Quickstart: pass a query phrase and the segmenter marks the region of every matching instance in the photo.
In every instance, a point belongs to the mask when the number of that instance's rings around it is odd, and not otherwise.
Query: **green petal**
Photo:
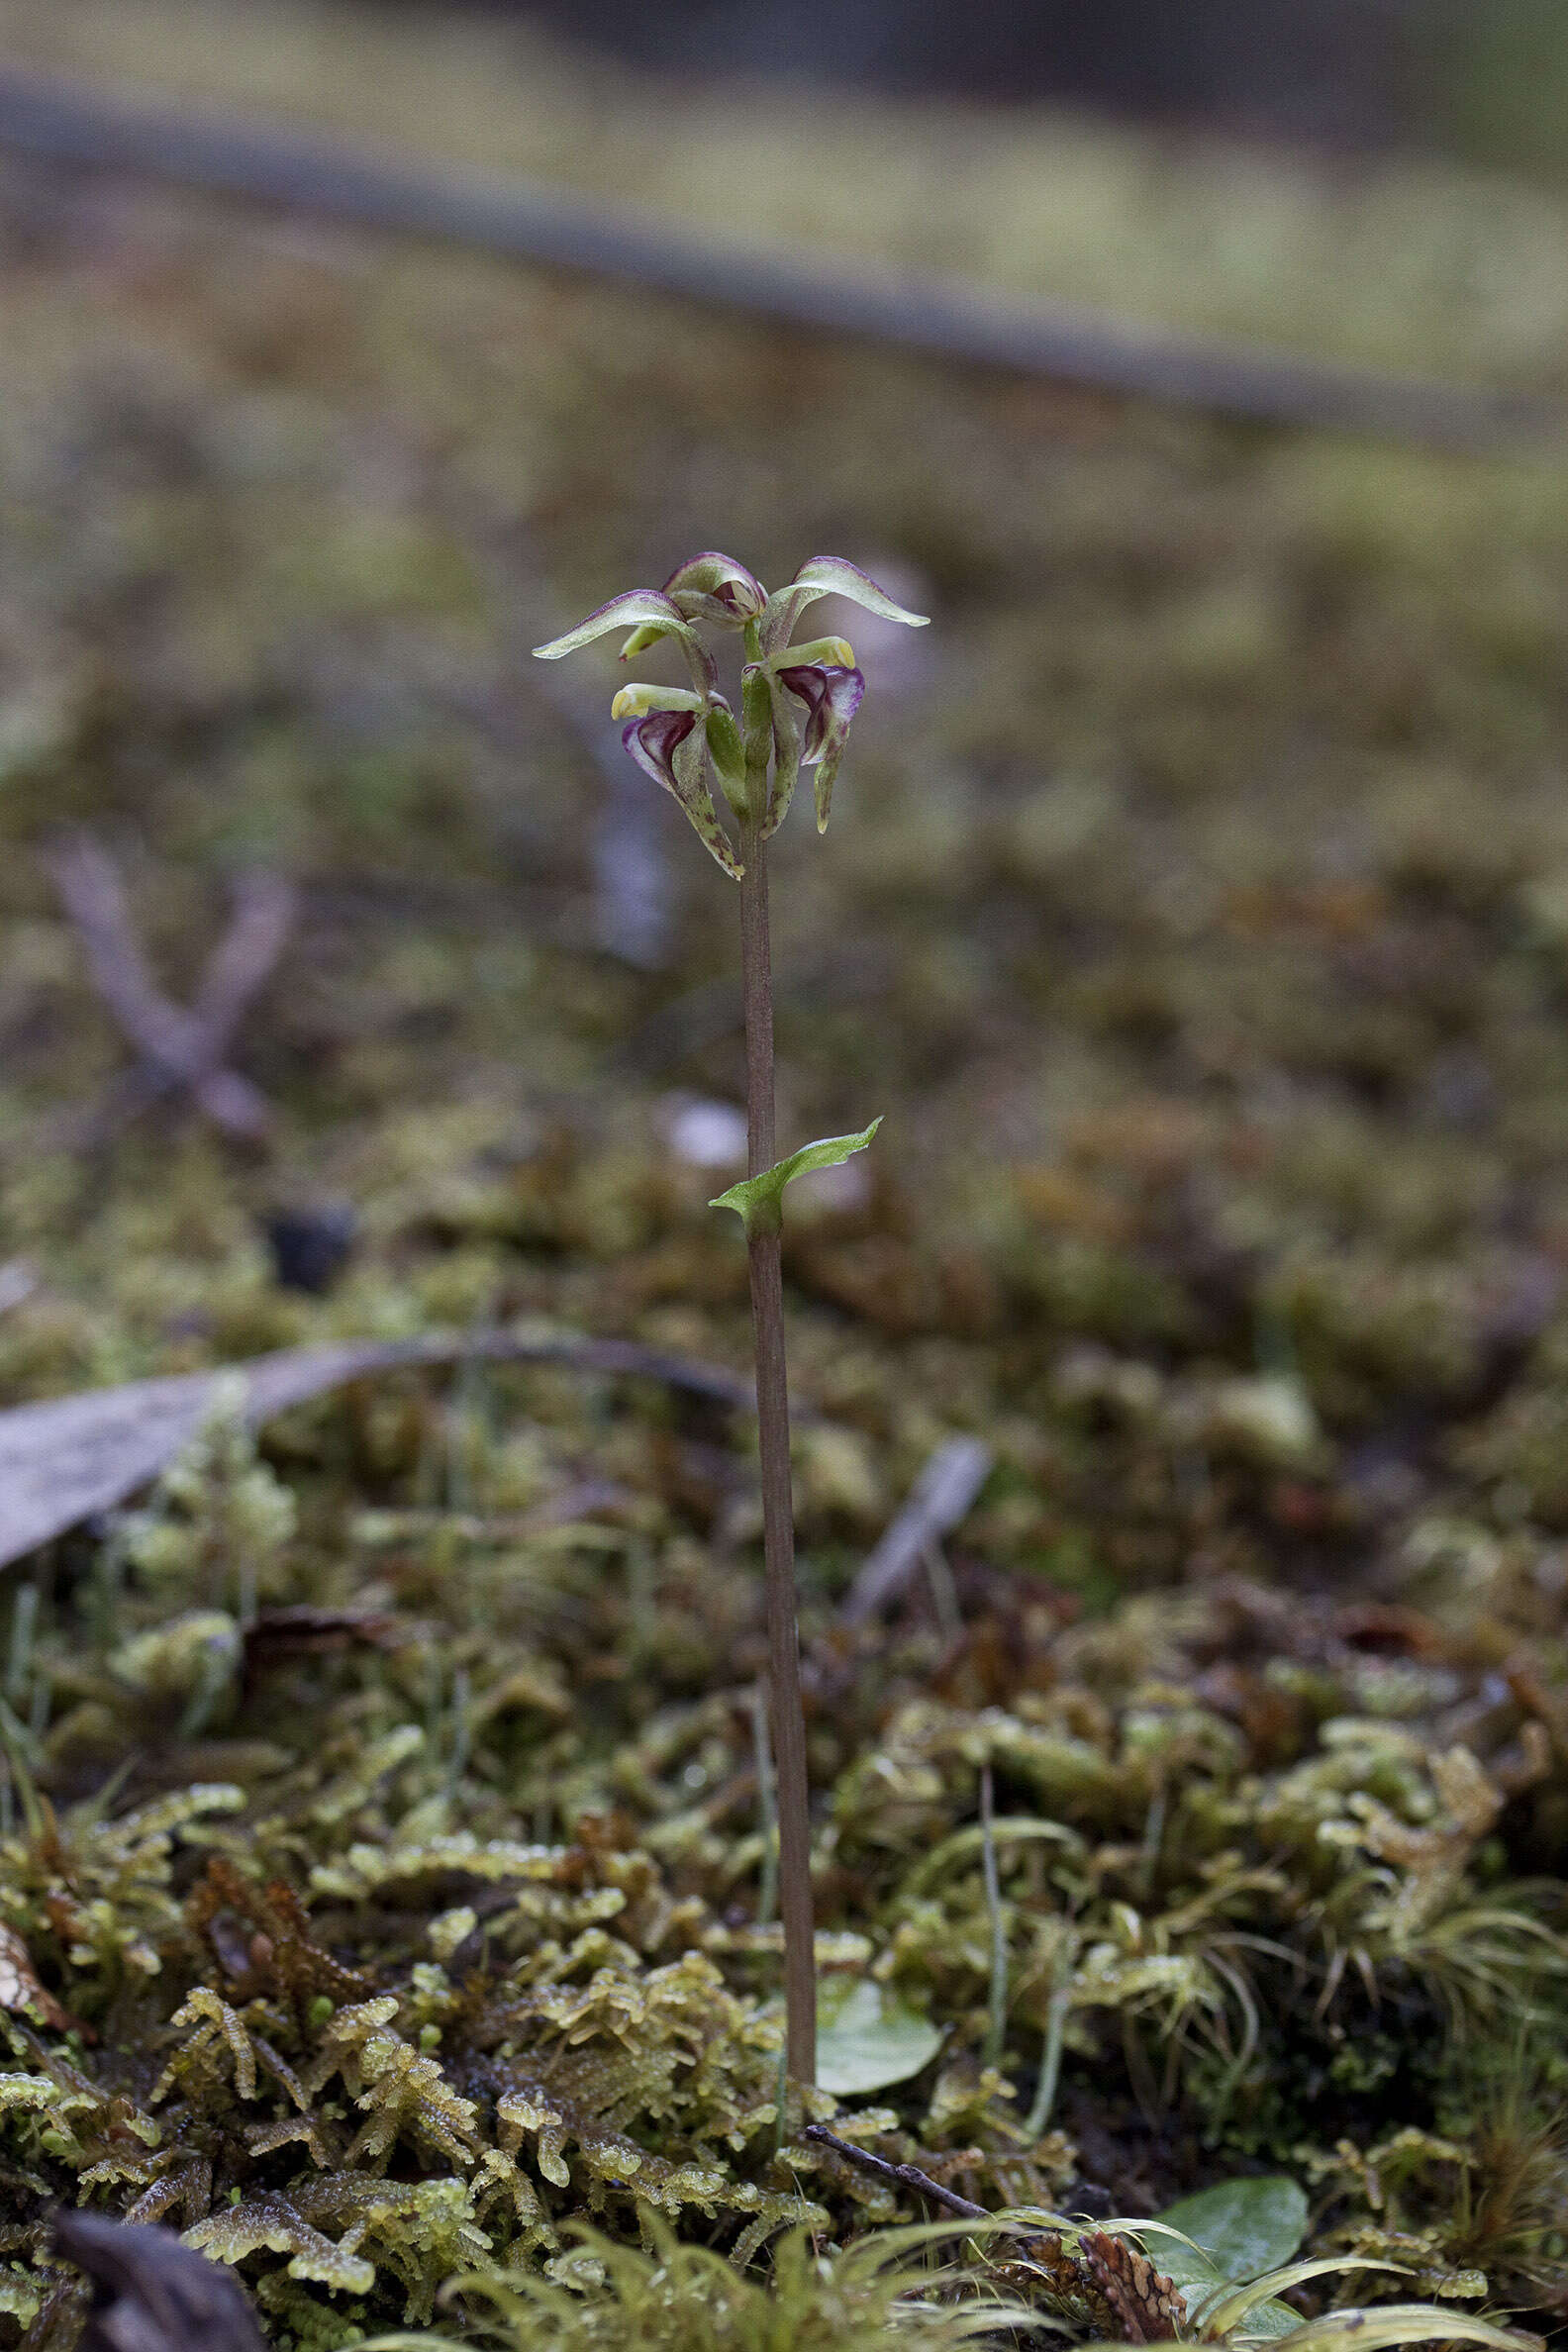
[[[834,637],[820,638],[781,647],[768,658],[767,667],[774,668],[803,665],[818,662],[850,667],[854,666],[853,648],[844,637]]]
[[[667,633],[664,626],[655,624],[642,624],[628,635],[620,649],[618,658],[624,661],[633,658],[658,641]]]
[[[776,1226],[784,1187],[801,1175],[838,1165],[869,1145],[882,1123],[881,1115],[860,1132],[820,1139],[806,1145],[760,1174],[740,1181],[710,1202],[710,1206],[728,1208],[739,1215],[748,1232],[755,1226],[764,1230]]]
[[[747,811],[745,751],[740,730],[729,708],[709,709],[705,724],[708,753],[726,799],[735,814],[743,820]]]
[[[817,829],[820,834],[826,832],[830,819],[833,792],[844,745],[841,739],[820,762],[815,771],[815,798]]]

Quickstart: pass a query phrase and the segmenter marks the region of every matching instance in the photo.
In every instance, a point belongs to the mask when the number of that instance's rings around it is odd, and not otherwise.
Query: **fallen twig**
[[[206,1372],[158,1378],[17,1407],[0,1414],[0,1568],[30,1553],[97,1512],[110,1510],[157,1476],[195,1436],[227,1382],[243,1381],[240,1412],[256,1428],[284,1410],[357,1379],[388,1372],[471,1360],[552,1363],[594,1375],[649,1379],[737,1412],[754,1412],[752,1383],[723,1368],[624,1341],[497,1331],[442,1333],[397,1342],[353,1341],[285,1351]]]
[[[256,119],[202,115],[147,94],[117,96],[8,65],[0,75],[0,141],[19,151],[91,168],[138,171],[165,181],[500,252],[549,267],[581,270],[820,330],[1245,418],[1477,449],[1562,434],[1564,418],[1557,402],[1524,394],[1391,377],[1349,365],[1165,330],[1078,307],[1008,295],[932,275],[823,268],[786,249],[751,251],[672,229],[652,214],[599,205],[507,173],[408,162]]]
[[[94,986],[139,1055],[135,1066],[112,1084],[99,1104],[74,1126],[73,1140],[88,1147],[103,1143],[123,1125],[160,1100],[184,1095],[229,1134],[252,1143],[263,1139],[271,1126],[271,1107],[253,1083],[223,1065],[240,1018],[277,962],[295,916],[295,892],[280,876],[259,870],[241,875],[235,886],[235,916],[207,964],[190,1010],[178,1007],[159,990],[137,937],[118,870],[104,847],[86,833],[76,833],[46,851],[46,862],[70,919],[81,937]]]
[[[944,1442],[927,1461],[905,1506],[858,1570],[842,1608],[842,1621],[853,1627],[864,1623],[900,1595],[934,1545],[963,1519],[979,1493],[992,1466],[991,1451],[978,1438],[960,1437]]]
[[[904,2188],[928,2203],[960,2218],[989,2221],[994,2218],[990,2210],[940,2184],[917,2166],[895,2164],[845,2140],[821,2123],[807,2124],[803,2136],[807,2139],[833,2148],[840,2157],[891,2186]]]

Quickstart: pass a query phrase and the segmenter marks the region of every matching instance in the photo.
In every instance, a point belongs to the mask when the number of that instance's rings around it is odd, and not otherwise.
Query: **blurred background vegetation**
[[[464,1165],[485,1198],[556,1128],[636,1128],[649,1148],[680,1092],[733,1102],[740,1085],[728,891],[608,741],[613,661],[564,709],[526,647],[620,583],[657,578],[694,543],[731,544],[772,579],[819,547],[856,556],[936,619],[914,650],[856,632],[872,683],[832,837],[785,836],[778,889],[788,1131],[851,1125],[885,1104],[914,1212],[881,1203],[842,1247],[888,1258],[900,1216],[1018,1267],[1047,1352],[1065,1328],[1219,1345],[1242,1365],[1292,1327],[1331,1413],[1381,1379],[1464,1387],[1503,1261],[1554,1249],[1568,1222],[1562,1135],[1564,476],[1553,452],[1465,457],[1256,427],[805,335],[624,288],[13,157],[0,166],[4,332],[5,1038],[7,1242],[61,1251],[61,1280],[6,1320],[12,1393],[367,1316],[467,1313],[538,1287],[539,1263],[479,1231],[458,1280],[398,1167]],[[710,234],[1098,304],[1142,321],[1549,394],[1568,383],[1568,250],[1563,200],[1545,183],[1462,169],[1415,140],[1408,91],[1396,146],[1329,151],[1205,130],[1147,45],[1163,124],[862,86],[801,17],[795,80],[726,84],[683,63],[724,11],[670,14],[664,74],[560,42],[534,14],[175,0],[6,1],[0,24],[9,57],[342,132],[435,161],[512,167]],[[302,882],[304,926],[245,1046],[285,1123],[273,1162],[228,1168],[195,1226],[176,1185],[116,1184],[83,1215],[73,1159],[32,1146],[121,1059],[38,854],[70,822],[106,834],[168,978],[186,985],[222,919],[225,874],[262,858]],[[269,1295],[253,1219],[291,1190],[352,1194],[383,1238],[335,1302]],[[127,1166],[208,1165],[211,1138],[150,1125],[131,1137]],[[596,1313],[627,1323],[621,1223],[586,1241],[618,1274]],[[892,1315],[940,1327],[940,1283],[908,1275]],[[1223,122],[1239,109],[1187,49],[1189,92]],[[359,1294],[397,1263],[401,1305]],[[237,1329],[197,1293],[246,1297]]]
[[[693,0],[655,13],[614,0],[587,15],[545,0],[533,7],[505,0],[500,5],[645,65],[776,73],[820,84],[825,61],[833,76],[886,89],[1016,103],[1045,100],[1145,119],[1233,129],[1343,146],[1419,145],[1473,160],[1559,176],[1564,168],[1563,101],[1568,62],[1568,29],[1554,0],[1204,0],[1186,8],[1164,0],[1114,0],[1087,12],[1068,1],[960,0],[810,0],[786,13],[749,10],[735,0]]]
[[[814,1717],[813,1769],[838,1837],[833,1917],[891,1940],[893,1864],[972,1827],[981,1760],[1030,1813],[1083,1806],[1107,1934],[1198,1935],[1208,1791],[1233,1792],[1262,1932],[1302,1935],[1243,2044],[1169,2041],[1186,2073],[1154,2135],[1140,2045],[1083,1993],[1046,2169],[1090,2173],[1137,2211],[1216,2169],[1372,2143],[1385,2107],[1471,2140],[1497,2038],[1455,2071],[1441,1975],[1394,1948],[1364,2009],[1317,2008],[1323,1813],[1379,1791],[1378,1856],[1415,1853],[1456,1946],[1471,1896],[1530,1880],[1540,1920],[1561,1926],[1568,1423],[1568,486],[1560,441],[1456,452],[1277,427],[811,334],[664,295],[0,152],[0,1406],[346,1333],[392,1336],[528,1318],[747,1363],[744,1261],[705,1202],[729,1176],[742,1074],[733,890],[616,744],[611,654],[546,673],[528,648],[607,596],[717,544],[776,582],[817,551],[856,559],[934,625],[903,639],[838,613],[870,679],[825,842],[792,817],[774,863],[783,1141],[887,1118],[874,1152],[791,1212],[791,1372],[822,1415],[799,1449],[803,1610],[831,1651],[845,1586],[940,1438],[982,1432],[996,1467],[941,1587]],[[1233,343],[1568,399],[1567,34],[1549,1],[1094,11],[914,7],[464,12],[358,0],[0,0],[0,60],[339,135],[433,165],[513,170],[712,239],[1081,304]],[[141,1524],[101,1525],[37,1562],[12,1619],[7,1703],[61,1805],[128,1757],[136,1796],[222,1777],[260,1790],[280,1867],[338,1869],[336,1838],[562,1837],[621,1807],[718,1934],[761,1841],[750,1837],[755,1521],[743,1432],[600,1381],[473,1368],[444,1395],[411,1378],[295,1417],[229,1477],[268,1507],[264,1542],[229,1507],[218,1440]],[[186,998],[249,864],[294,880],[300,921],[233,1054],[275,1108],[270,1144],[247,1154],[165,1105],[93,1151],[72,1127],[127,1064],[47,860],[72,827],[112,852],[160,981]],[[990,1931],[977,1868],[899,1961],[956,2055],[910,2128],[1000,2201],[1019,2134],[980,2078]],[[397,1657],[290,1653],[253,1687],[229,1675],[255,1603],[393,1620]],[[49,1852],[14,1922],[69,2006],[108,1999],[59,1926]],[[1045,1879],[1009,1881],[1035,2012],[1008,2059],[1025,2085],[1050,2013]],[[318,1291],[280,1279],[275,1219],[330,1210],[351,1246]],[[1560,2305],[1563,2247],[1532,2204],[1496,2278]],[[151,2041],[206,1953],[157,1891],[170,1963],[137,2014]],[[372,1975],[409,1957],[339,1876],[337,1942]],[[317,1798],[382,1732],[404,1741],[385,1797]],[[1495,1777],[1450,1835],[1440,1766],[1462,1740]],[[1560,2067],[1541,2089],[1542,2208],[1561,2216]],[[1289,1871],[1256,1792],[1301,1771]],[[1481,2263],[1444,2188],[1427,2252]],[[1347,1826],[1338,1847],[1356,1904],[1377,1891]],[[722,1951],[738,2002],[767,1998],[751,1959]],[[216,1614],[228,1681],[199,1681]],[[876,1743],[912,1709],[892,1775]]]

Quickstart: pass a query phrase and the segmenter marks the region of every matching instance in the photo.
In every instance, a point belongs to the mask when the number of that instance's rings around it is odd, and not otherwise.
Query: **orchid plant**
[[[713,1203],[740,1216],[747,1244],[755,1350],[768,1631],[770,1715],[777,1791],[779,1896],[784,1937],[787,2076],[798,2087],[816,2079],[816,1992],[806,1738],[800,1680],[780,1239],[783,1190],[798,1174],[840,1162],[870,1143],[879,1121],[855,1134],[824,1138],[776,1160],[766,844],[786,816],[803,767],[814,769],[818,831],[827,828],[836,773],[866,683],[848,642],[837,636],[791,642],[806,609],[831,594],[850,600],[886,621],[925,627],[925,617],[904,610],[858,567],[838,557],[814,557],[772,595],[744,565],[716,550],[683,561],[658,590],[637,589],[610,599],[573,630],[534,650],[539,658],[558,659],[608,634],[627,632],[620,655],[625,660],[667,637],[681,647],[691,686],[623,686],[611,706],[631,757],[676,799],[712,856],[739,886],[748,1122],[747,1176]],[[704,632],[743,637],[738,714],[724,692]],[[714,780],[736,825],[732,833],[714,799]]]

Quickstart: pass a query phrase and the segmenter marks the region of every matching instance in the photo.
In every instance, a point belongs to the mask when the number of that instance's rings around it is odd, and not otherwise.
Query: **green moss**
[[[1562,490],[1553,470],[1249,434],[826,343],[784,369],[771,331],[450,253],[288,239],[183,199],[125,196],[128,245],[100,251],[41,198],[0,276],[5,378],[0,833],[0,1254],[37,1278],[0,1316],[3,1403],[341,1336],[531,1318],[745,1364],[744,1263],[704,1204],[728,1178],[672,1152],[673,1098],[739,1095],[724,879],[680,866],[663,966],[631,972],[595,943],[596,764],[512,655],[608,581],[644,574],[701,488],[701,535],[794,560],[818,539],[898,562],[938,612],[921,669],[877,706],[835,813],[842,858],[782,863],[777,950],[788,1142],[888,1103],[904,1171],[822,1196],[790,1239],[791,1361],[805,1403],[797,1474],[826,1966],[868,1973],[944,2036],[935,2065],[834,2124],[988,2205],[1072,2205],[1095,2183],[1135,2217],[1238,2165],[1283,2168],[1314,2188],[1314,2251],[1413,2247],[1435,2292],[1481,2270],[1499,2299],[1553,2307],[1566,2273],[1549,2051],[1563,2026],[1568,1671],[1561,1630],[1563,1127]],[[750,1432],[652,1384],[506,1368],[359,1385],[243,1438],[231,1415],[134,1511],[28,1563],[0,1600],[0,1919],[29,1957],[4,2071],[0,2326],[19,2334],[43,2211],[62,2196],[202,2232],[300,2352],[402,2324],[479,2330],[484,2297],[434,2300],[451,2272],[534,2279],[508,2327],[669,2337],[671,2276],[760,2328],[760,2274],[777,2239],[812,2328],[879,2330],[908,2285],[871,2279],[894,2194],[814,2142],[777,2143],[778,1932],[765,1920],[752,1696],[763,1656]],[[1444,180],[1391,284],[1400,177],[1325,194],[1304,177],[1255,220],[1200,154],[1157,161],[1127,136],[1013,125],[968,184],[958,256],[1253,327],[1329,318],[1346,348],[1553,376],[1552,304],[1509,311],[1515,212]],[[111,838],[160,978],[186,991],[222,924],[230,865],[264,854],[303,880],[301,933],[234,1049],[279,1110],[272,1159],[235,1162],[196,1125],[149,1120],[91,1167],[40,1138],[123,1064],[35,852],[63,819]],[[551,64],[525,115],[511,81],[394,28],[366,76],[361,26],[321,20],[322,109],[580,171],[676,199],[669,129]],[[836,1600],[936,1441],[984,1433],[999,1469],[928,1588],[857,1645]],[[921,142],[868,206],[831,114],[780,220],[922,257]],[[361,1237],[330,1297],[280,1293],[257,1225],[281,1197],[351,1198]],[[216,51],[183,27],[185,84],[289,89],[299,53],[234,18]],[[989,1764],[1008,1985],[1000,2066],[986,2066],[993,1943],[976,1811]],[[123,42],[124,15],[53,13],[52,43]],[[1213,269],[1174,285],[1201,219]]]

